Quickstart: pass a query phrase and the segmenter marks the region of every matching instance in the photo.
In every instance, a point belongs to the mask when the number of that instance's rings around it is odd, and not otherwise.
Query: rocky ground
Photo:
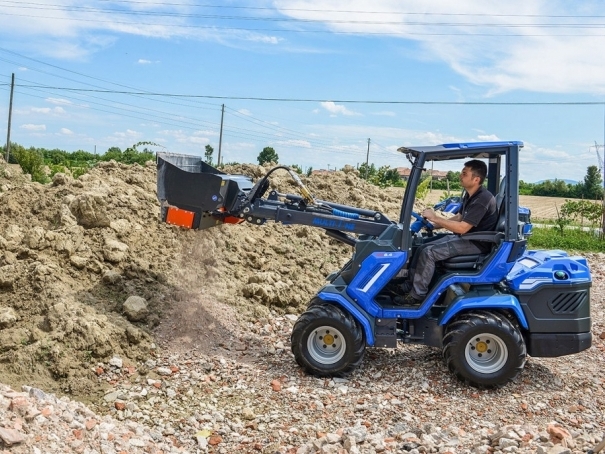
[[[50,185],[31,184],[15,167],[0,163],[0,383],[0,448],[12,453],[197,453],[241,453],[510,452],[563,453],[593,450],[605,435],[605,321],[603,295],[605,276],[604,255],[589,255],[593,279],[593,348],[575,356],[550,359],[529,358],[524,371],[514,382],[497,391],[477,390],[463,385],[448,373],[438,350],[420,346],[403,346],[395,350],[369,349],[361,367],[346,379],[319,379],[302,374],[289,351],[291,325],[329,272],[339,267],[351,252],[314,229],[297,226],[227,226],[202,232],[183,231],[158,222],[154,166],[125,166],[108,162],[76,180],[57,174]],[[310,178],[308,184],[318,198],[379,210],[396,219],[401,192],[368,186],[351,171]],[[267,170],[254,165],[229,170],[258,177]],[[283,176],[272,183],[283,192],[294,192],[294,186]]]

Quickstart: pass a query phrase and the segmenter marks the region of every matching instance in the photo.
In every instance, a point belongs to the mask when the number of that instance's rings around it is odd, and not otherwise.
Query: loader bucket
[[[206,163],[199,157],[188,155],[168,153],[157,153],[157,196],[161,204],[161,220],[168,223],[194,229],[204,229],[227,222],[232,223],[241,221],[228,214],[235,211],[246,198],[253,186],[252,178],[242,175],[232,175],[224,173]]]

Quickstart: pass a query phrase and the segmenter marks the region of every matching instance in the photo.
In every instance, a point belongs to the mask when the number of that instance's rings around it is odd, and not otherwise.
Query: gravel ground
[[[437,349],[421,346],[402,346],[396,350],[369,349],[361,367],[346,379],[320,379],[302,374],[289,351],[289,335],[296,316],[272,314],[240,328],[237,335],[216,336],[216,349],[177,348],[166,334],[158,338],[154,356],[143,363],[131,364],[117,356],[93,369],[108,389],[102,401],[86,405],[25,386],[20,391],[0,386],[0,438],[5,453],[289,453],[452,453],[581,453],[595,448],[605,435],[605,322],[603,292],[605,285],[604,255],[589,255],[594,281],[592,291],[593,347],[579,355],[550,359],[529,358],[524,371],[514,382],[498,390],[478,390],[461,384],[448,372]]]

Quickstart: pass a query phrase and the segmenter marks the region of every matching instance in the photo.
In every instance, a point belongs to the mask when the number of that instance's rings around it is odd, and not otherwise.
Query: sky
[[[213,146],[215,163],[220,150],[222,162],[255,162],[263,147],[274,147],[281,164],[332,170],[368,162],[377,166],[404,167],[409,164],[398,147],[495,140],[523,141],[519,177],[526,182],[554,179],[583,180],[589,166],[603,164],[605,134],[605,1],[513,0],[502,2],[479,0],[436,0],[423,2],[404,0],[282,0],[274,1],[152,0],[31,0],[0,0],[0,143],[7,137],[12,74],[15,79],[10,141],[28,147],[104,153],[110,147],[126,148],[145,141],[149,149],[203,156],[206,144]],[[455,170],[442,163],[438,170]]]

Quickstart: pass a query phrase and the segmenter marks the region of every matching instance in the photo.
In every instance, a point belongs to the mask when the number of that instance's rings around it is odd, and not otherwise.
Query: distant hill
[[[578,181],[574,180],[564,179],[555,179],[558,181],[563,181],[567,184],[575,185],[578,184]],[[540,184],[545,182],[550,180],[548,180],[541,180],[536,182],[533,184]],[[550,181],[554,182],[556,180],[551,178]]]

